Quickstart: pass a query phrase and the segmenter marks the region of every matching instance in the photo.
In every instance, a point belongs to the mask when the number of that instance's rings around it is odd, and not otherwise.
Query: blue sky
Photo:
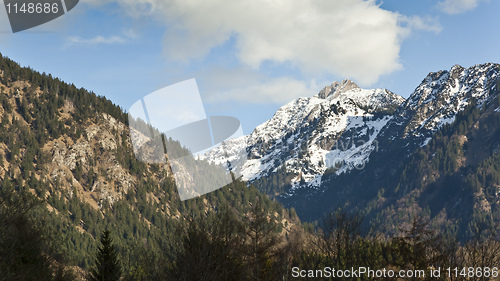
[[[142,0],[81,0],[77,6],[67,14],[47,24],[12,35],[4,8],[0,10],[0,52],[23,65],[48,73],[105,96],[126,109],[142,97],[160,88],[195,77],[208,115],[231,115],[240,119],[245,133],[249,133],[258,125],[269,119],[280,106],[300,96],[312,96],[325,86],[348,77],[364,88],[386,88],[406,98],[429,72],[450,68],[455,64],[466,66],[488,62],[500,62],[500,22],[496,19],[500,11],[500,1],[474,0],[411,1],[407,0],[368,1],[360,0],[307,0],[287,1],[243,0],[239,1],[219,0],[206,1]]]

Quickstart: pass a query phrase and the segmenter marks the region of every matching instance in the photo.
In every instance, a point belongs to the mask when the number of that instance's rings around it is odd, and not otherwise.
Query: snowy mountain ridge
[[[495,92],[500,90],[500,65],[489,63],[466,68],[456,65],[448,71],[430,72],[407,100],[385,89],[362,90],[353,82],[349,80],[334,83],[324,88],[315,96],[296,99],[278,109],[272,118],[260,125],[249,135],[227,141],[221,146],[207,152],[203,157],[210,161],[222,164],[225,154],[236,163],[236,171],[241,174],[244,180],[255,181],[279,175],[278,184],[289,185],[280,192],[283,196],[292,196],[298,188],[311,188],[319,191],[324,175],[340,174],[357,169],[361,170],[370,159],[372,152],[376,150],[390,150],[392,146],[402,147],[405,152],[401,157],[407,156],[417,148],[426,144],[437,130],[444,125],[453,122],[457,113],[462,110],[474,99],[479,108],[492,97]],[[238,159],[236,151],[247,150],[247,159]]]
[[[432,133],[444,124],[453,122],[455,114],[464,109],[469,103],[471,99],[475,99],[480,107],[490,96],[490,90],[496,89],[500,72],[498,64],[488,63],[487,64],[477,65],[467,68],[457,65],[453,66],[450,71],[442,71],[430,73],[422,82],[406,102],[402,104],[399,113],[410,120],[404,134],[412,134],[416,136]]]
[[[372,150],[376,148],[372,143],[379,131],[390,118],[382,113],[392,111],[403,102],[403,98],[385,89],[364,90],[360,88],[353,82],[349,80],[345,80],[326,87],[315,96],[297,99],[281,107],[271,119],[258,126],[250,135],[227,141],[222,145],[206,153],[203,158],[223,165],[226,151],[230,161],[238,160],[241,165],[237,168],[244,180],[254,180],[266,175],[271,174],[284,166],[286,172],[295,175],[290,184],[295,185],[306,182],[312,187],[319,186],[322,174],[329,168],[339,162],[343,162],[342,168],[337,170],[338,174],[364,164]],[[232,151],[238,151],[244,147],[247,151],[248,159],[234,159]],[[351,136],[339,141],[344,132],[348,132]],[[374,114],[385,115],[374,118]]]

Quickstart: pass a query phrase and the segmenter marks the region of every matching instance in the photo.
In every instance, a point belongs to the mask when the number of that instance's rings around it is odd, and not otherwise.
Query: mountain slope
[[[248,188],[245,183],[237,181],[215,192],[187,201],[181,201],[168,165],[148,164],[139,161],[133,153],[127,115],[122,109],[104,98],[31,69],[21,67],[8,58],[0,57],[0,169],[0,187],[4,190],[11,186],[18,192],[33,194],[44,203],[37,209],[37,219],[53,231],[50,240],[59,241],[58,249],[68,257],[68,264],[88,269],[93,260],[92,256],[97,246],[96,242],[105,228],[112,229],[113,237],[122,255],[130,257],[131,251],[149,249],[151,253],[159,250],[164,240],[173,245],[179,242],[177,230],[189,217],[198,217],[224,210],[231,210],[241,221],[251,209],[258,205],[277,222],[275,226],[285,233],[298,221],[295,215],[290,219],[289,212],[252,187]],[[0,204],[3,199],[0,193]]]
[[[430,73],[406,100],[386,90],[362,90],[351,81],[336,82],[313,97],[297,99],[279,109],[271,119],[256,128],[250,135],[230,141],[240,146],[246,146],[248,157],[240,167],[245,178],[253,182],[263,191],[277,198],[287,206],[296,208],[302,219],[314,220],[340,206],[359,209],[383,224],[387,218],[394,227],[394,219],[404,221],[419,212],[427,212],[444,222],[456,222],[463,218],[461,225],[463,231],[480,210],[488,210],[489,214],[497,209],[496,187],[499,183],[496,176],[496,166],[492,167],[497,151],[499,126],[495,121],[500,112],[498,97],[500,90],[500,64],[487,63],[466,68],[456,65],[449,70]],[[471,187],[469,182],[478,177],[477,173],[488,174],[480,185],[483,191]],[[216,148],[206,155],[207,159],[215,161],[221,153]],[[490,162],[481,172],[476,170]]]

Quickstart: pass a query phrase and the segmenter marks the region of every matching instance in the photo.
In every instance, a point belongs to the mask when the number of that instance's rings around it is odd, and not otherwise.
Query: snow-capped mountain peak
[[[317,95],[296,99],[278,109],[272,118],[257,127],[250,135],[227,141],[224,145],[229,146],[245,146],[248,158],[243,161],[237,161],[241,165],[238,170],[246,180],[255,180],[281,169],[293,177],[290,184],[307,183],[312,187],[317,187],[321,181],[321,176],[327,168],[331,168],[340,161],[344,163],[342,167],[336,167],[339,174],[364,163],[375,147],[372,142],[384,124],[390,120],[389,116],[405,99],[385,89],[374,89],[368,90],[359,88],[355,83],[349,80],[344,80],[323,88]],[[207,152],[204,157],[213,162],[220,162],[223,151],[220,147]]]

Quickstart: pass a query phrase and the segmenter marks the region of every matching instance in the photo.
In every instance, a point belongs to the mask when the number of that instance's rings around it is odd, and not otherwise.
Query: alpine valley
[[[430,72],[406,100],[386,89],[364,90],[349,80],[333,83],[311,97],[297,99],[280,108],[271,119],[259,126],[249,135],[227,141],[224,147],[245,147],[248,153],[247,159],[240,159],[237,169],[244,179],[254,184],[262,191],[281,202],[287,207],[294,207],[302,220],[315,220],[341,206],[361,210],[388,234],[397,230],[397,225],[420,213],[429,215],[440,223],[458,223],[464,235],[474,217],[490,215],[499,209],[500,188],[500,64],[488,63],[467,68],[455,65],[448,71]],[[219,147],[206,153],[205,157],[213,162],[222,162],[223,150]]]
[[[489,63],[466,68],[456,65],[449,70],[430,73],[407,99],[385,89],[365,90],[349,80],[334,83],[313,96],[297,99],[281,107],[272,118],[256,128],[250,135],[228,140],[196,159],[176,142],[165,140],[204,172],[212,171],[208,180],[185,174],[183,180],[196,184],[203,180],[213,183],[228,175],[217,164],[226,165],[230,159],[233,181],[220,189],[189,200],[181,201],[170,165],[141,162],[135,154],[128,115],[124,110],[102,96],[19,64],[0,54],[0,280],[244,280],[297,280],[292,268],[318,269],[323,267],[428,270],[434,266],[445,268],[497,268],[500,263],[500,207],[500,64]],[[140,138],[144,155],[154,151],[154,141],[144,136]],[[167,151],[166,158],[172,160],[175,154]],[[358,280],[374,280],[367,275]],[[327,277],[306,280],[331,280]],[[455,280],[468,280],[466,275]]]

